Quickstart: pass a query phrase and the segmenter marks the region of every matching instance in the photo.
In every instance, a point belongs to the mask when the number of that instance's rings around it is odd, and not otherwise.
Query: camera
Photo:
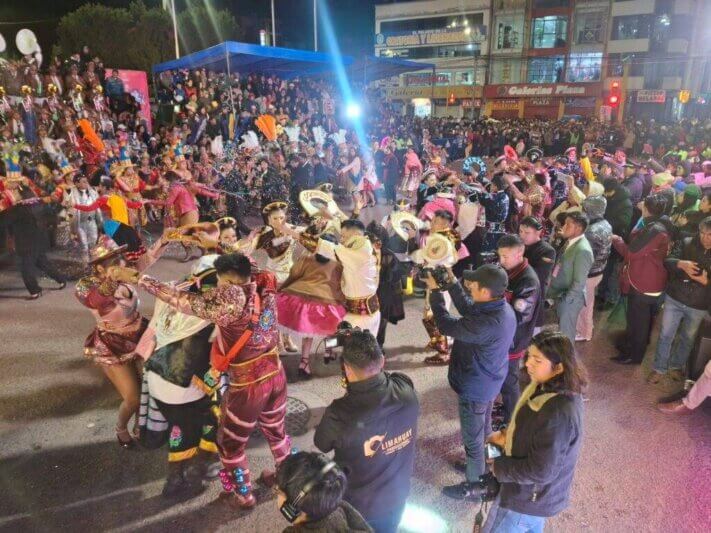
[[[422,281],[426,280],[428,275],[431,274],[437,285],[441,289],[451,284],[452,280],[450,276],[449,272],[446,267],[440,265],[435,267],[425,267],[421,268],[418,278]]]
[[[332,361],[336,360],[336,357],[332,350],[343,346],[345,338],[349,336],[355,328],[347,321],[343,321],[338,324],[336,332],[332,335],[325,338],[324,343],[325,352],[324,355],[324,363],[328,364]]]
[[[500,484],[492,473],[488,472],[478,477],[478,482],[482,489],[480,495],[482,502],[487,502],[495,500],[498,495],[500,488]]]
[[[495,459],[502,456],[502,451],[500,447],[490,443],[487,443],[485,449],[485,456],[487,460]]]

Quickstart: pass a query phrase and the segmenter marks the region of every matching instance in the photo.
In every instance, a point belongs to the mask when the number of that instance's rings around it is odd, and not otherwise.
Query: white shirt
[[[343,265],[343,271],[341,279],[341,288],[344,295],[350,299],[370,297],[376,293],[379,279],[376,258],[373,252],[372,244],[366,236],[354,236],[345,244],[336,244],[319,238],[316,253],[328,258],[337,260]]]
[[[581,239],[584,235],[585,234],[582,234],[576,237],[572,238],[570,238],[567,242],[564,251],[570,248],[573,244]]]

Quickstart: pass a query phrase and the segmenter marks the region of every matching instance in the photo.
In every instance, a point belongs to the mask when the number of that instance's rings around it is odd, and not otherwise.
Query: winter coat
[[[587,198],[583,203],[583,210],[588,216],[590,221],[587,229],[585,235],[589,242],[593,252],[594,262],[587,277],[593,277],[602,274],[605,269],[611,250],[611,244],[612,228],[609,222],[603,218],[606,207],[606,201],[604,197],[598,196]]]
[[[571,486],[582,440],[583,418],[583,403],[580,395],[564,389],[561,380],[555,379],[543,384],[530,384],[535,390],[526,401],[530,389],[525,390],[515,412],[514,421],[508,431],[512,431],[510,452],[494,460],[494,475],[501,484],[500,495],[500,506],[516,512],[536,516],[548,517],[556,515],[568,506]]]
[[[661,293],[665,288],[668,274],[664,266],[664,261],[668,254],[671,242],[670,235],[665,224],[658,219],[649,217],[645,220],[640,228],[634,230],[630,236],[629,245],[619,240],[613,241],[613,245],[625,262],[620,272],[620,289],[623,294],[629,294],[633,288],[637,293]]]
[[[613,233],[624,238],[629,234],[631,224],[633,207],[628,190],[621,186],[617,186],[613,195],[606,197],[607,202],[604,217],[611,225]]]
[[[678,262],[682,260],[696,262],[701,270],[706,270],[711,279],[711,250],[705,250],[698,236],[685,238],[670,256],[664,261],[664,265],[669,272],[669,276],[666,288],[666,294],[678,302],[695,309],[711,311],[711,283],[704,286],[688,277],[684,271],[678,268]]]
[[[508,289],[506,293],[506,297],[515,312],[517,324],[512,346],[510,350],[510,354],[518,354],[524,351],[529,345],[540,314],[543,308],[543,301],[540,283],[535,270],[525,261],[522,267],[507,272],[509,279]]]

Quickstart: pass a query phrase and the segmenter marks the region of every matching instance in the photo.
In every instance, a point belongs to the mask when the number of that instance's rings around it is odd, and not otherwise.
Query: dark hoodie
[[[626,188],[617,183],[614,189],[614,195],[606,197],[607,205],[605,210],[604,217],[610,224],[614,234],[626,238],[629,233],[631,224],[633,207],[629,193]]]

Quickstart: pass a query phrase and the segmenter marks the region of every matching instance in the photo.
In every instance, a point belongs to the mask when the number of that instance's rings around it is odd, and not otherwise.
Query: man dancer
[[[220,256],[214,263],[217,274],[217,287],[202,294],[190,293],[144,275],[138,279],[138,273],[130,269],[114,269],[111,275],[117,279],[136,282],[148,292],[183,313],[199,317],[214,323],[217,327],[217,336],[212,346],[211,366],[219,372],[229,372],[229,386],[223,397],[217,439],[218,448],[223,466],[220,475],[225,491],[233,494],[234,504],[243,509],[251,509],[257,504],[252,489],[249,465],[245,452],[249,437],[258,424],[268,443],[277,466],[290,454],[290,438],[285,433],[286,393],[286,376],[280,361],[277,347],[279,334],[277,327],[275,304],[276,279],[270,272],[253,269],[250,258],[238,253]],[[272,473],[262,472],[262,478],[269,479]]]

